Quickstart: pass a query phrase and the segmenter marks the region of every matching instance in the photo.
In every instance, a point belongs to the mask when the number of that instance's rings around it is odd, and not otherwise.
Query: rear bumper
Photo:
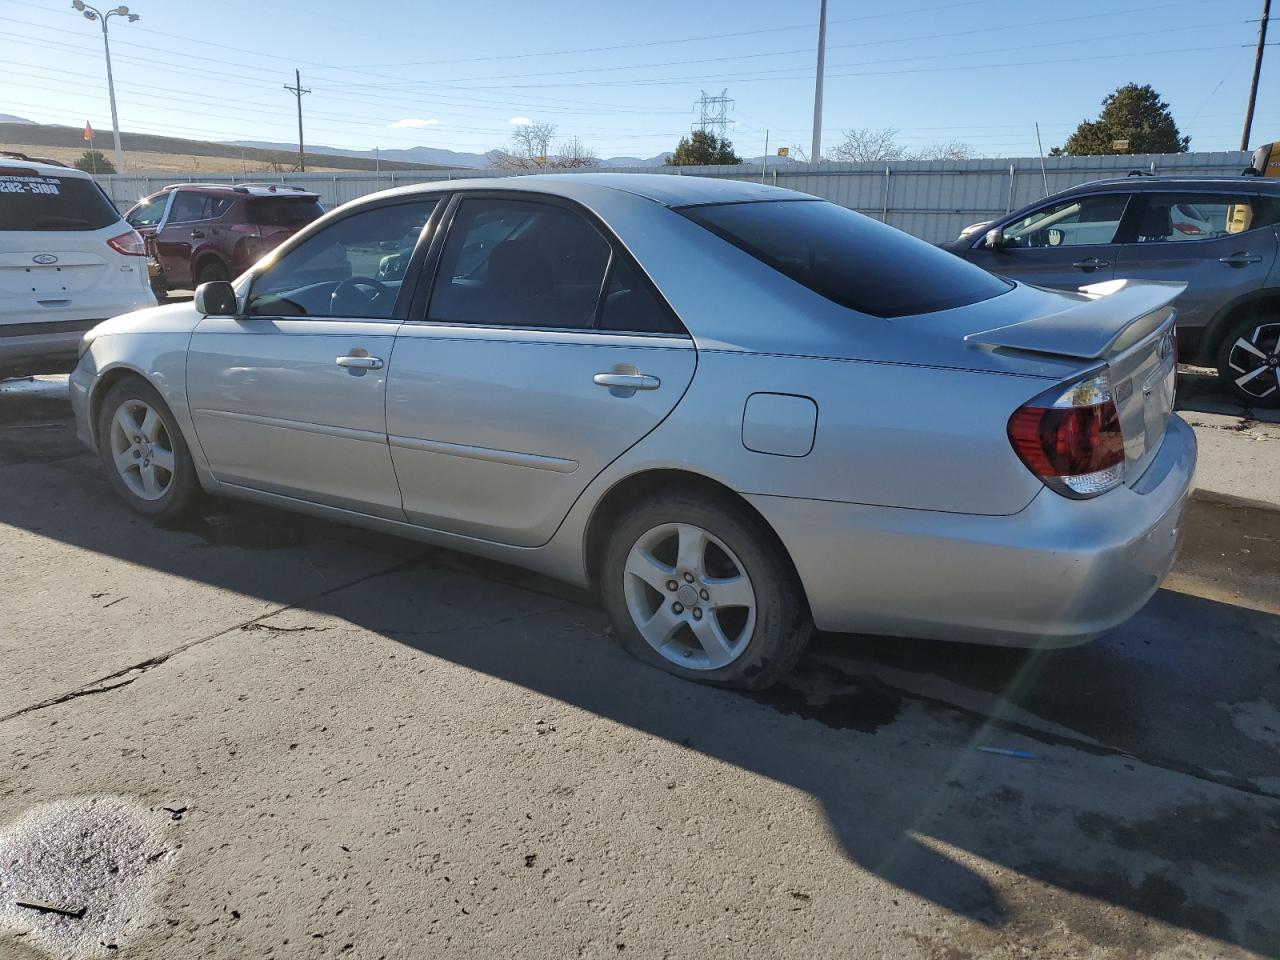
[[[1017,515],[977,516],[761,496],[748,498],[770,522],[789,551],[803,582],[817,627],[823,630],[930,638],[1012,646],[1068,646],[1091,639],[1127,620],[1147,602],[1173,565],[1181,539],[1182,515],[1192,486],[1197,444],[1192,430],[1177,416],[1171,418],[1161,449],[1138,483],[1087,501],[1068,500],[1046,489]]]
[[[47,311],[37,319],[0,323],[0,375],[11,375],[16,372],[33,373],[48,373],[69,371],[75,364],[79,344],[85,332],[109,317],[156,305],[155,299],[148,290],[115,302],[94,304],[95,315],[86,319],[72,310]]]

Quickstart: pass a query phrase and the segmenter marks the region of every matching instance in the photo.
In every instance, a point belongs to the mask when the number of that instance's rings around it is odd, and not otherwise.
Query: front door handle
[[[660,381],[658,377],[639,373],[634,374],[626,373],[609,372],[595,374],[593,380],[596,385],[627,390],[654,390],[660,388]]]
[[[384,367],[384,359],[365,355],[367,356],[340,356],[335,359],[335,363],[340,366],[353,369],[368,370],[378,370]]]
[[[193,230],[190,234],[190,239],[203,239],[206,235],[204,231],[200,230]]]
[[[1247,252],[1238,252],[1230,255],[1219,258],[1218,262],[1233,267],[1242,267],[1249,264],[1259,263],[1263,259],[1260,255],[1245,253]]]
[[[1111,261],[1092,257],[1071,263],[1074,268],[1090,272],[1096,269],[1108,267],[1111,265]]]

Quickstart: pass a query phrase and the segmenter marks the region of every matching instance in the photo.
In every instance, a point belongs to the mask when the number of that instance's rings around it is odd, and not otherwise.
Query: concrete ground
[[[125,510],[73,437],[60,387],[20,386],[0,394],[0,872],[0,957],[527,957],[1188,958],[1280,955],[1280,552],[1280,514],[1223,497],[1192,503],[1182,560],[1165,587],[1131,623],[1084,648],[1040,654],[884,638],[821,636],[792,679],[754,697],[684,683],[629,660],[589,598],[519,571],[286,514],[220,502],[184,525],[159,530]],[[1280,463],[1267,425],[1227,431],[1244,462]],[[1185,416],[1242,418],[1197,408]]]

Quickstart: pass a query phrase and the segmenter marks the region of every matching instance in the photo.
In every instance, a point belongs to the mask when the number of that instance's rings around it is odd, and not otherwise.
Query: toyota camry
[[[134,510],[162,521],[192,507],[201,491],[279,506],[507,561],[599,590],[621,643],[638,657],[678,675],[732,687],[765,688],[794,665],[814,629],[1034,647],[1079,644],[1122,623],[1146,603],[1172,565],[1197,453],[1193,432],[1173,413],[1176,282],[1113,280],[1065,293],[1009,282],[870,218],[799,193],[749,183],[680,176],[586,174],[443,182],[381,192],[331,211],[236,280],[203,283],[193,301],[117,316],[86,333],[70,387],[81,439],[99,453],[110,483]]]

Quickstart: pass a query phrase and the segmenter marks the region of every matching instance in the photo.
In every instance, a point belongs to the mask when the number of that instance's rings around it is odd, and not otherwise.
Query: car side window
[[[427,318],[439,322],[563,328],[589,328],[593,325],[610,254],[610,243],[583,217],[559,205],[515,199],[478,197],[462,200],[452,223],[435,278]]]
[[[166,204],[167,196],[162,195],[155,198],[144,199],[131,209],[126,216],[126,220],[132,227],[153,226],[158,226],[163,216]]]
[[[351,214],[324,227],[287,252],[253,280],[247,312],[253,316],[336,317],[364,319],[391,319],[410,257],[438,200],[428,199],[369,209]]]
[[[615,256],[600,314],[600,328],[611,331],[649,333],[685,333],[682,324],[669,307],[656,293],[631,260],[620,255]]]
[[[1203,241],[1226,237],[1275,223],[1278,204],[1265,198],[1243,194],[1217,193],[1196,194],[1148,193],[1138,224],[1137,239],[1138,243]]]
[[[1006,248],[1021,248],[1069,246],[1113,243],[1130,199],[1129,194],[1104,194],[1072,198],[1046,206],[1003,228]]]
[[[204,219],[215,219],[224,215],[234,203],[233,197],[209,197],[207,207],[204,213]]]
[[[205,195],[188,191],[179,191],[174,197],[168,221],[172,223],[183,223],[197,221],[206,218],[207,197]]]

